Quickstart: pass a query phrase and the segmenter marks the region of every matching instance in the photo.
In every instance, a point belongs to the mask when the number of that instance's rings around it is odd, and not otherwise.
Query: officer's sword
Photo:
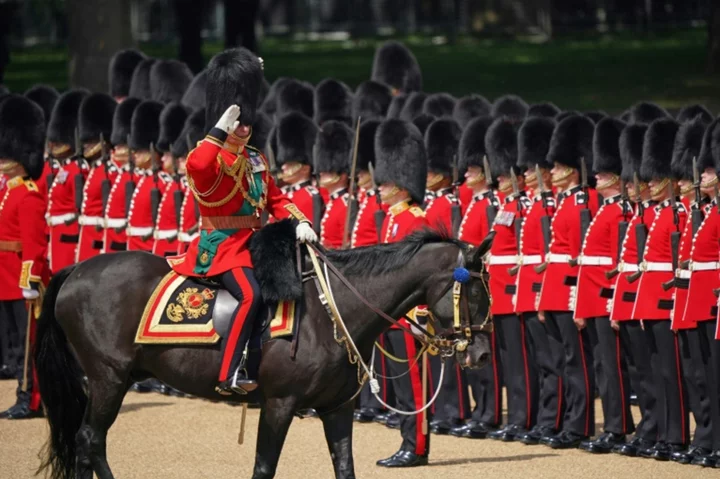
[[[358,205],[355,193],[356,183],[356,173],[357,159],[359,140],[359,134],[361,122],[361,117],[357,118],[352,155],[352,159],[350,177],[350,184],[348,192],[349,194],[344,226],[342,244],[342,249],[347,249],[350,244],[350,235],[351,223],[354,223],[354,219],[357,214]]]
[[[483,169],[487,186],[489,190],[490,194],[490,203],[486,209],[486,213],[488,225],[488,231],[491,231],[497,214],[496,198],[494,193],[492,184],[493,180],[492,177],[492,173],[487,156],[483,156]]]

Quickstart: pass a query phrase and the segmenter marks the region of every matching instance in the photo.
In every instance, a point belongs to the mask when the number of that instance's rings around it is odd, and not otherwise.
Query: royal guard
[[[142,100],[152,100],[152,93],[150,85],[150,73],[153,66],[157,60],[153,58],[148,58],[146,57],[137,64],[132,76],[129,91],[129,97],[136,98]]]
[[[624,349],[621,345],[617,325],[610,325],[609,314],[613,293],[611,280],[607,274],[618,266],[621,247],[632,213],[632,206],[624,194],[620,178],[622,167],[619,146],[619,138],[625,126],[625,122],[612,118],[604,118],[596,124],[593,141],[593,169],[597,183],[596,190],[603,198],[603,202],[587,228],[577,262],[580,266],[576,293],[575,320],[579,328],[585,324],[597,363],[603,372],[596,371],[596,377],[603,376],[599,384],[604,419],[603,434],[591,441],[580,443],[580,449],[597,454],[610,453],[614,447],[625,442],[626,436],[635,430],[630,407],[630,382]]]
[[[352,116],[353,94],[349,87],[345,83],[329,78],[320,82],[315,89],[313,115],[313,120],[321,129],[327,121],[336,121],[351,126],[354,122]]]
[[[626,120],[622,120],[630,124],[643,124],[648,125],[656,119],[666,118],[670,118],[670,114],[663,108],[653,103],[643,101],[635,104],[627,111]]]
[[[133,49],[127,49],[116,52],[111,59],[108,73],[109,89],[108,93],[112,97],[119,103],[126,99],[130,94],[130,87],[134,71],[140,62],[146,59],[145,54]]]
[[[423,113],[430,115],[437,118],[452,118],[454,109],[457,99],[448,93],[435,93],[427,96],[423,104]]]
[[[0,314],[14,332],[14,356],[15,364],[11,365],[18,380],[17,397],[15,405],[0,414],[0,418],[21,419],[42,416],[41,402],[32,358],[36,321],[42,299],[42,292],[50,279],[47,258],[48,245],[45,234],[45,224],[46,199],[34,181],[42,175],[45,134],[45,123],[42,109],[35,103],[22,96],[10,94],[0,102],[0,169],[7,181],[0,202],[0,305]]]
[[[697,119],[706,125],[711,123],[714,118],[713,114],[704,106],[699,104],[692,104],[681,108],[676,117],[676,121],[681,124],[692,120]]]
[[[253,367],[242,360],[245,348],[262,303],[248,246],[253,231],[261,227],[260,217],[266,207],[277,220],[292,219],[297,220],[296,235],[299,242],[315,242],[317,238],[309,222],[293,203],[286,198],[275,184],[264,156],[258,151],[247,147],[258,104],[258,95],[263,82],[262,66],[258,58],[246,49],[238,48],[224,51],[213,57],[208,66],[206,123],[205,130],[210,132],[188,156],[187,163],[188,184],[198,202],[202,218],[201,236],[190,243],[187,253],[168,260],[174,270],[181,275],[219,278],[226,290],[237,299],[238,305],[230,324],[228,336],[222,345],[222,361],[219,368],[217,392],[222,395],[244,394],[257,388]]]
[[[592,166],[592,143],[595,125],[589,118],[579,115],[569,115],[557,124],[552,137],[547,160],[554,165],[551,171],[553,186],[563,191],[558,196],[558,205],[551,224],[552,237],[548,253],[543,264],[537,269],[544,272],[542,284],[537,306],[539,318],[545,321],[548,333],[552,335],[554,340],[562,342],[565,356],[563,391],[565,406],[562,431],[556,435],[544,436],[540,442],[553,448],[574,448],[594,434],[594,399],[595,379],[593,367],[593,357],[586,329],[578,329],[573,319],[579,266],[572,261],[580,256],[584,225],[588,225],[598,209],[597,193],[584,181],[583,169],[589,177]]]
[[[353,99],[353,118],[361,118],[363,122],[374,119],[385,119],[388,109],[393,97],[391,90],[386,84],[370,80],[360,83],[356,90]]]
[[[415,118],[422,114],[425,101],[428,95],[425,93],[420,91],[416,91],[409,94],[407,100],[403,106],[399,118],[404,121],[413,122]]]
[[[207,70],[203,70],[195,76],[181,98],[181,104],[194,112],[194,111],[203,110],[206,106],[206,101],[205,94],[207,79]]]
[[[50,156],[62,164],[48,192],[48,198],[46,218],[50,234],[50,239],[48,255],[51,273],[56,273],[65,267],[75,263],[76,252],[79,236],[79,227],[78,220],[80,213],[85,179],[88,173],[88,166],[80,151],[75,151],[81,146],[75,143],[78,132],[78,115],[81,102],[89,93],[85,90],[70,90],[59,98],[53,110],[47,133],[47,140],[50,146]]]
[[[313,119],[315,91],[312,84],[293,79],[288,79],[285,83],[279,87],[276,100],[276,106],[274,110],[274,117],[276,122],[285,115],[292,112],[297,112]]]
[[[105,210],[103,248],[103,253],[112,253],[127,250],[127,236],[126,232],[130,198],[134,190],[137,179],[130,158],[130,150],[128,146],[128,141],[131,131],[132,114],[141,102],[136,98],[128,98],[118,105],[113,116],[113,126],[111,140],[113,147],[111,155],[112,163],[118,167],[119,171],[112,184]]]
[[[50,120],[53,109],[60,95],[55,88],[47,85],[38,84],[33,86],[25,92],[24,96],[39,105],[43,111],[46,128]],[[41,192],[46,196],[49,188],[60,167],[60,163],[49,156],[49,152],[46,148],[45,153],[45,159],[43,173],[36,183]]]
[[[478,117],[489,117],[493,105],[484,97],[477,94],[471,94],[457,100],[454,107],[452,116],[463,131],[470,122],[470,121]]]
[[[412,233],[428,226],[419,204],[423,201],[427,174],[427,159],[422,136],[414,125],[400,120],[386,120],[378,126],[375,144],[375,155],[377,163],[375,178],[382,200],[389,208],[381,232],[383,243],[395,243]],[[415,361],[422,346],[415,338],[394,326],[387,332],[389,353],[406,363],[389,362],[397,406],[400,410],[413,411],[422,409],[427,401],[427,392],[422,389],[423,368],[427,367],[426,361],[421,358]],[[400,426],[403,441],[399,450],[388,458],[378,461],[377,465],[385,467],[409,467],[427,464],[430,445],[425,413],[411,416],[402,415]]]
[[[522,121],[527,115],[529,106],[523,99],[516,95],[505,95],[496,99],[493,104],[490,114],[493,118],[498,118],[504,116]]]
[[[321,231],[320,238],[321,244],[327,248],[335,249],[349,246],[349,244],[344,244],[346,219],[348,213],[349,195],[348,188],[350,169],[351,153],[353,146],[353,132],[346,124],[333,120],[324,123],[317,134],[314,170],[319,177],[319,185],[328,191],[329,196],[321,223]],[[347,237],[349,241],[349,230]]]
[[[465,184],[474,193],[472,201],[468,205],[458,232],[458,239],[478,247],[492,230],[495,215],[500,205],[484,169],[485,147],[485,135],[492,122],[490,117],[485,116],[471,120],[462,135],[459,148],[459,171],[464,172]],[[452,428],[449,433],[455,436],[482,439],[489,433],[500,428],[502,421],[502,367],[499,348],[494,330],[491,334],[491,364],[481,369],[467,371],[467,379],[470,386],[475,405],[470,418],[464,425]]]
[[[109,153],[111,149],[110,140],[112,132],[112,122],[117,103],[113,98],[106,94],[100,93],[95,93],[86,97],[80,105],[79,116],[79,128],[80,140],[83,145],[83,155],[90,164],[90,170],[83,189],[83,197],[79,219],[80,231],[75,261],[79,262],[100,254],[103,248],[104,226],[104,211],[109,198],[111,187],[119,171],[118,166],[113,163]]]
[[[422,90],[422,73],[419,65],[413,53],[401,42],[391,40],[386,42],[376,49],[373,61],[371,76],[371,80],[383,83],[391,88],[392,95],[396,96]]]
[[[186,159],[188,155],[204,137],[205,109],[193,113],[187,118],[180,136],[172,145],[171,152],[178,160],[178,167],[182,177],[181,184],[184,192],[178,228],[178,255],[186,252],[189,245],[199,235],[200,219],[198,204],[187,183],[186,168]]]
[[[550,118],[529,116],[520,127],[518,134],[518,166],[525,171],[525,183],[532,195],[532,204],[523,221],[520,237],[518,264],[510,273],[515,275],[515,313],[523,318],[530,340],[534,347],[529,349],[529,361],[537,365],[538,388],[537,421],[531,430],[519,437],[519,441],[528,445],[537,445],[542,437],[558,433],[562,429],[563,409],[563,387],[564,353],[562,342],[557,340],[557,335],[549,334],[546,323],[538,318],[537,301],[542,284],[543,273],[536,270],[545,261],[551,239],[551,223],[556,207],[550,172],[553,166],[546,158],[556,123]]]
[[[561,111],[554,103],[550,102],[545,102],[531,105],[528,109],[527,117],[543,117],[553,119],[557,117],[561,112]]]
[[[151,66],[149,79],[150,87],[151,99],[164,104],[180,102],[193,79],[193,74],[187,65],[181,61],[170,59],[172,60],[158,60]]]
[[[670,328],[674,289],[662,287],[675,279],[680,238],[687,219],[687,210],[676,197],[674,177],[671,166],[674,141],[679,126],[673,119],[663,118],[654,121],[650,124],[644,138],[643,159],[641,166],[641,174],[650,179],[649,186],[652,199],[660,203],[655,207],[656,215],[649,229],[640,267],[638,291],[633,310],[633,317],[641,318],[651,354],[651,361],[654,373],[654,391],[658,401],[661,419],[658,426],[657,443],[650,449],[642,449],[637,452],[641,456],[667,460],[676,452],[683,451],[689,441],[689,429],[686,393],[679,360],[681,354],[678,335]]]

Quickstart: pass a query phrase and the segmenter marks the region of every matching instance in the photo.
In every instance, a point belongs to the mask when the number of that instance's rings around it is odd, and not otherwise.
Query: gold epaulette
[[[223,147],[224,143],[224,142],[219,140],[219,139],[212,136],[208,134],[208,135],[205,136],[204,140],[205,140],[221,148]],[[198,144],[200,143],[199,141]]]
[[[24,182],[25,185],[29,192],[30,191],[37,192],[40,190],[39,189],[35,181],[31,179],[25,179]]]
[[[413,206],[410,208],[410,212],[416,217],[425,217],[425,212],[419,207],[417,206]]]

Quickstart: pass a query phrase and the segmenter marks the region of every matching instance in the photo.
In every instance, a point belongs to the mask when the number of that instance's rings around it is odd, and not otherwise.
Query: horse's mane
[[[346,250],[327,250],[326,254],[329,260],[337,265],[345,274],[354,275],[377,275],[387,273],[406,265],[425,244],[442,243],[453,244],[465,251],[467,244],[450,237],[446,232],[426,228],[415,232],[398,242],[394,243],[363,247]]]

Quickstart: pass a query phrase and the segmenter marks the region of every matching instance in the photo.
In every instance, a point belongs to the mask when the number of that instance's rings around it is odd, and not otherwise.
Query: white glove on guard
[[[32,289],[22,289],[22,293],[24,298],[28,300],[38,299],[39,295],[39,291]]]
[[[215,126],[229,134],[235,130],[239,125],[238,119],[241,113],[241,108],[237,105],[231,105],[223,114]]]
[[[301,222],[296,228],[296,237],[300,242],[305,243],[314,243],[318,240],[317,236],[315,232],[308,222]]]

